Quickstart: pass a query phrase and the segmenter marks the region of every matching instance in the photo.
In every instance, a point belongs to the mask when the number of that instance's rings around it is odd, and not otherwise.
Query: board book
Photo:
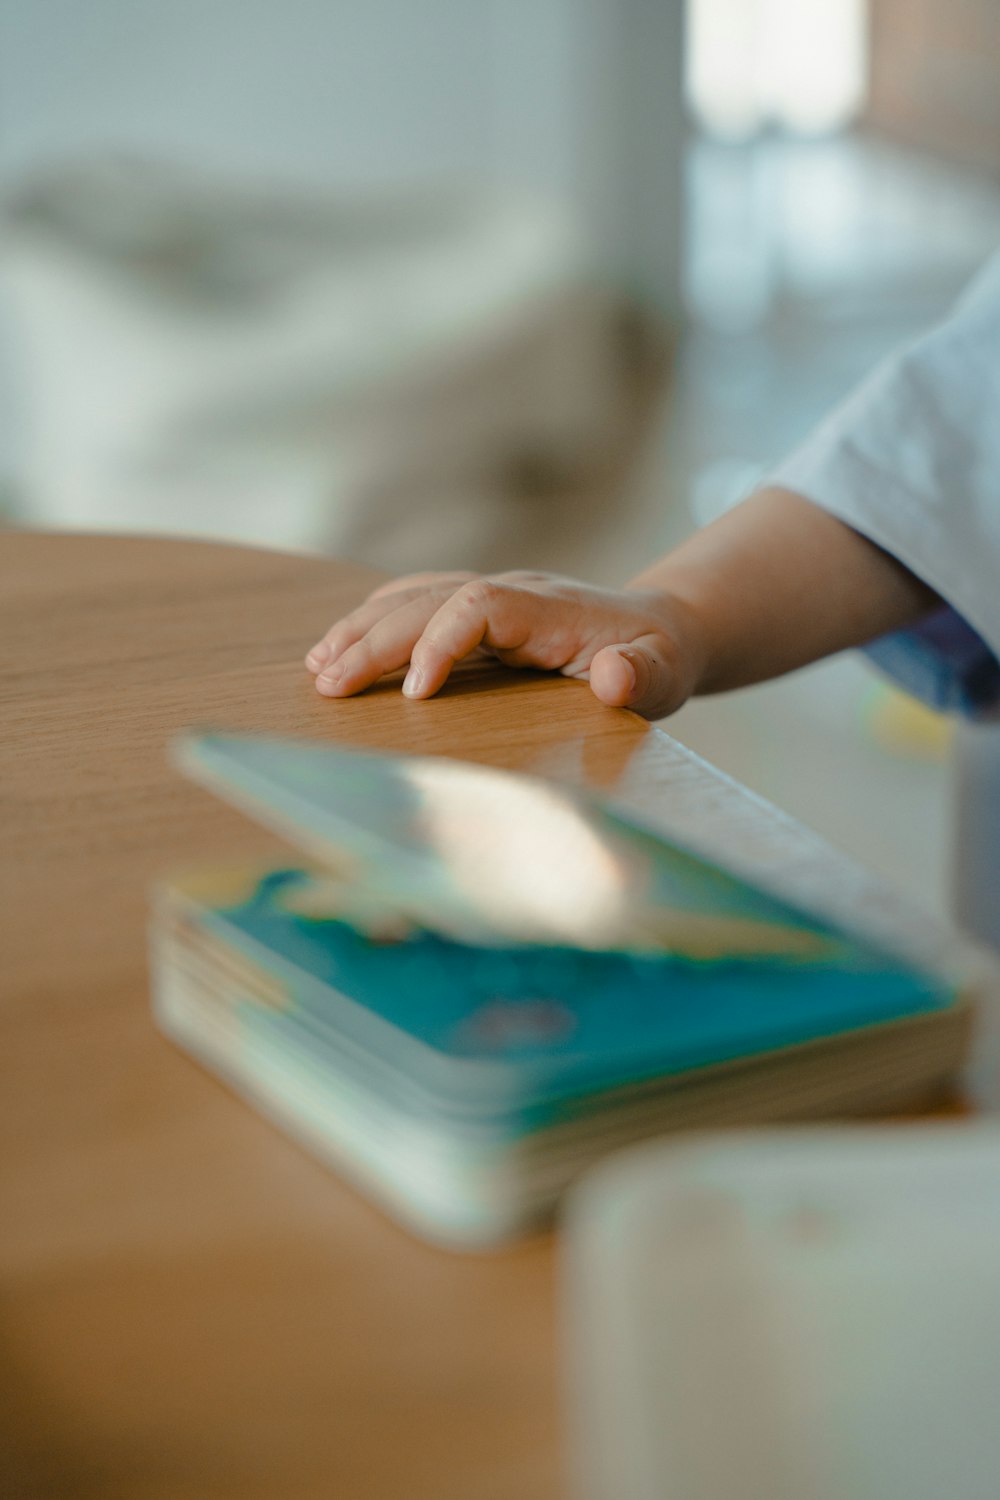
[[[609,1149],[673,1129],[871,1114],[916,1104],[955,1074],[967,1048],[971,1005],[959,975],[916,963],[797,907],[650,830],[604,801],[547,781],[447,759],[398,756],[244,735],[191,734],[178,744],[175,758],[188,775],[286,837],[296,850],[281,868],[223,868],[167,880],[156,894],[152,933],[153,1007],[164,1032],[243,1096],[424,1236],[456,1246],[487,1246],[543,1220],[571,1180]]]

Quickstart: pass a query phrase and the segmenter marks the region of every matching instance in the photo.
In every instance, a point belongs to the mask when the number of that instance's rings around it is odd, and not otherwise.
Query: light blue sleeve
[[[868,655],[902,685],[935,707],[979,716],[1000,701],[1000,257],[993,257],[944,322],[884,363],[766,480],[803,495],[882,547],[933,588],[947,606],[913,628],[886,637],[869,646]]]

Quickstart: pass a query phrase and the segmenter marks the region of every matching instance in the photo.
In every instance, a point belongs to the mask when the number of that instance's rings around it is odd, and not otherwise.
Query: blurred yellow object
[[[875,742],[890,754],[917,760],[942,762],[949,756],[954,727],[950,718],[931,709],[916,699],[892,687],[878,687],[866,707],[866,716]]]

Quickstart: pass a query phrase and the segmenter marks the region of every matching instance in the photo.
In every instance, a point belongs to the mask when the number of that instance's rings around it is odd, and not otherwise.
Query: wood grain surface
[[[370,571],[330,561],[182,541],[7,533],[0,536],[0,804],[3,845],[0,931],[0,1495],[143,1500],[502,1500],[548,1500],[563,1494],[554,1245],[546,1236],[495,1254],[463,1257],[421,1245],[252,1113],[157,1035],[150,1021],[145,954],[148,887],[165,872],[280,850],[276,840],[171,771],[164,750],[172,733],[192,725],[263,731],[475,759],[612,789],[635,805],[667,808],[679,828],[740,843],[750,865],[787,871],[846,908],[873,907],[891,924],[909,920],[845,861],[630,714],[600,707],[584,684],[476,667],[424,704],[403,700],[396,680],[345,702],[320,699],[300,661],[306,648],[377,580]]]
[[[277,841],[172,772],[164,754],[170,735],[193,723],[450,754],[572,777],[613,780],[648,730],[630,715],[600,708],[585,686],[546,677],[477,670],[429,703],[407,703],[393,683],[343,703],[320,699],[300,661],[306,648],[377,580],[369,571],[332,562],[186,542],[8,533],[0,537],[0,668],[2,857],[0,1053],[0,1400],[7,1496],[251,1497],[440,1500],[560,1494],[552,1246],[542,1239],[494,1256],[463,1258],[422,1246],[261,1121],[155,1034],[149,1017],[144,939],[149,883],[169,870],[280,848]]]

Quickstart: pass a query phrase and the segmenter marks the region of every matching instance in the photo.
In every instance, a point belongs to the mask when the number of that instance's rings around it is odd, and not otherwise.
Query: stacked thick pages
[[[164,1031],[243,1096],[423,1235],[456,1246],[488,1245],[540,1221],[583,1168],[614,1147],[673,1129],[873,1113],[916,1103],[954,1075],[966,1051],[971,1006],[958,975],[914,964],[794,907],[648,830],[609,805],[546,782],[455,761],[386,756],[247,736],[187,736],[177,751],[186,773],[287,837],[298,849],[286,868],[203,871],[168,883],[157,894],[153,931],[154,1009]]]

